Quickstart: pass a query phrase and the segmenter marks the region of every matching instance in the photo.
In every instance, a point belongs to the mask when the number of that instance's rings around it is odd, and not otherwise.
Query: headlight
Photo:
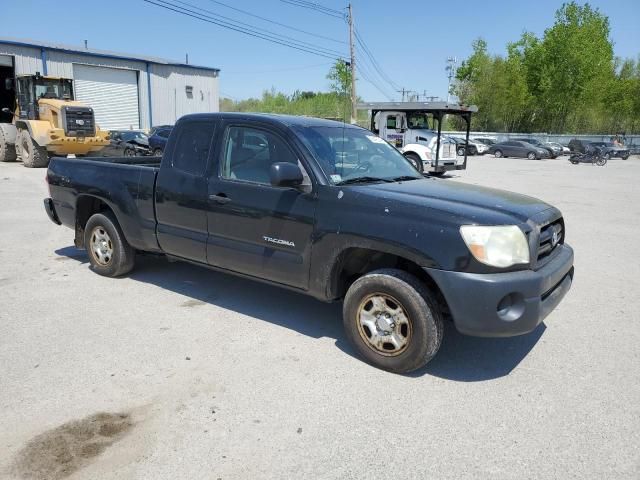
[[[525,234],[520,228],[514,225],[510,226],[481,226],[468,225],[460,227],[460,232],[467,246],[474,257],[480,262],[494,267],[505,268],[517,264],[528,264],[530,260],[529,248]]]

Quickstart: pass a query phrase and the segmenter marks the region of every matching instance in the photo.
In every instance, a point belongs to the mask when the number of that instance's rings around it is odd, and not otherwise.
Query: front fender
[[[21,120],[16,122],[16,127],[20,129],[27,129],[30,135],[35,141],[39,146],[46,147],[50,140],[48,134],[51,128],[51,124],[47,121],[37,120]]]
[[[430,162],[432,159],[432,152],[430,148],[422,144],[414,143],[407,144],[400,150],[402,154],[411,152],[416,153],[423,161]]]

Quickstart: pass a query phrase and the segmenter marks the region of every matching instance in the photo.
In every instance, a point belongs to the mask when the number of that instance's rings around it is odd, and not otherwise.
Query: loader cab
[[[17,105],[19,110],[19,117],[23,119],[37,120],[39,116],[38,102],[43,99],[69,101],[73,100],[73,95],[72,80],[53,77],[45,77],[36,72],[36,75],[17,76],[15,83],[16,85]]]

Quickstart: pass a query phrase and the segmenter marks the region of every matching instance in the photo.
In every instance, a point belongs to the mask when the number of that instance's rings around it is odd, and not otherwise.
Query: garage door
[[[129,70],[74,64],[74,86],[76,99],[92,107],[95,111],[96,121],[100,128],[108,130],[117,129],[139,129],[139,110],[137,72]]]

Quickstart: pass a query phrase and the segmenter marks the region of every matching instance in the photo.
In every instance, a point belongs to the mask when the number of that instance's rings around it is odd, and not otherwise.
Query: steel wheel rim
[[[410,343],[412,335],[412,329],[411,322],[402,304],[393,297],[382,293],[374,293],[364,298],[357,309],[356,321],[361,338],[368,347],[378,354],[390,357],[399,355],[405,351]]]
[[[103,266],[107,266],[112,261],[113,255],[113,244],[110,237],[105,228],[101,226],[97,226],[91,231],[90,244],[91,252],[93,257],[97,263]]]

